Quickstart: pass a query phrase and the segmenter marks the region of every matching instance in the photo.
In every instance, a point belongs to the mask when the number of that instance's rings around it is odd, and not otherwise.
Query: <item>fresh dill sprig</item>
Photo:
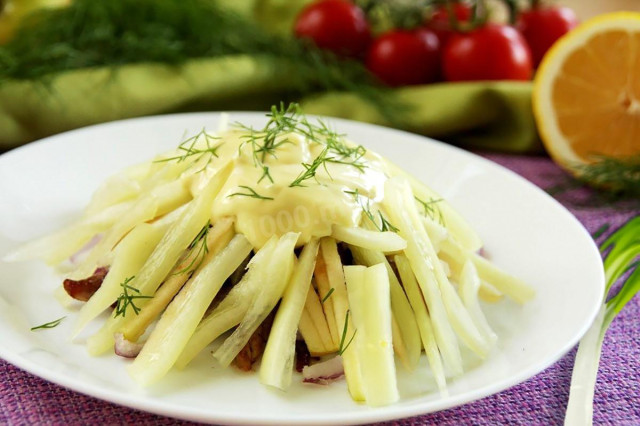
[[[316,175],[317,169],[322,165],[328,173],[326,168],[328,148],[326,148],[310,163],[301,163],[305,170],[298,175],[294,181],[289,184],[289,187],[305,187],[304,182],[310,179],[314,179]]]
[[[361,160],[367,152],[363,145],[349,146],[346,142],[344,134],[340,134],[330,128],[328,124],[322,119],[318,119],[316,124],[311,123],[301,112],[297,112],[300,116],[295,131],[304,135],[310,140],[316,143],[326,146],[328,152],[334,156],[326,156],[326,162],[353,166],[363,173],[366,166]]]
[[[66,317],[67,316],[63,316],[63,317],[57,319],[37,326],[35,326],[30,329],[31,331],[35,331],[43,329],[50,329],[58,326]]]
[[[218,158],[217,151],[223,143],[219,143],[213,146],[212,142],[220,140],[219,137],[208,134],[204,128],[199,133],[183,141],[178,147],[178,151],[183,154],[161,159],[153,161],[158,163],[175,161],[179,163],[184,161],[194,156],[200,156],[206,154],[211,154],[203,169],[209,164],[214,157]],[[195,146],[201,138],[203,138],[207,148],[200,148]]]
[[[362,160],[367,150],[361,145],[352,147],[347,144],[343,135],[332,130],[324,121],[320,120],[315,124],[309,121],[297,103],[291,103],[286,108],[283,101],[279,106],[272,106],[271,111],[267,116],[269,120],[261,130],[235,122],[235,126],[247,132],[240,137],[244,139],[238,150],[240,154],[245,146],[250,146],[254,165],[262,170],[258,183],[266,178],[273,182],[269,167],[265,163],[268,157],[277,158],[277,149],[288,143],[292,143],[286,136],[292,132],[303,136],[311,142],[316,143],[324,147],[323,151],[316,157],[312,163],[302,163],[305,170],[289,185],[290,187],[303,186],[305,181],[314,178],[319,167],[323,166],[327,172],[326,164],[341,164],[351,166],[363,172],[367,165]]]
[[[270,170],[268,166],[263,165],[262,168],[262,174],[260,178],[258,179],[257,183],[260,183],[263,179],[267,178],[271,183],[274,183],[274,181],[270,173]]]
[[[381,210],[377,210],[380,221],[380,225],[376,220],[375,215],[371,211],[370,201],[367,197],[366,205],[362,200],[363,197],[360,196],[358,189],[356,189],[353,191],[348,190],[344,192],[353,196],[360,206],[363,211],[365,215],[375,227],[375,228],[381,232],[398,232],[399,229],[389,222],[383,214]]]
[[[193,255],[191,261],[188,265],[173,273],[173,275],[179,275],[183,273],[191,273],[198,269],[204,260],[209,251],[207,243],[207,238],[210,228],[210,221],[208,221],[206,225],[202,228],[188,247],[190,257],[192,253]],[[194,255],[193,251],[196,246],[198,246],[197,250]]]
[[[389,231],[398,233],[399,229],[390,223],[382,213],[379,209],[378,214],[380,220],[380,224],[376,221],[374,216],[370,209],[370,200],[367,199],[367,204],[365,205],[361,203],[360,204],[363,211],[367,217],[376,228],[381,232],[385,232]]]
[[[575,165],[571,167],[577,172],[578,180],[589,185],[604,189],[621,198],[640,198],[640,152],[639,154],[622,159],[599,155],[592,156],[593,163],[587,164]]]
[[[420,204],[423,209],[423,215],[428,218],[435,221],[436,220],[443,226],[445,226],[444,216],[441,210],[436,204],[444,200],[431,198],[429,201],[425,201],[414,195],[415,200]]]
[[[338,355],[342,355],[347,349],[350,345],[355,337],[357,330],[354,331],[349,341],[345,344],[347,334],[348,330],[348,323],[350,311],[348,309],[345,316],[344,326],[342,333],[338,351]]]
[[[310,163],[301,163],[305,170],[300,173],[293,182],[290,183],[289,187],[305,187],[304,182],[310,179],[315,179],[318,168],[322,166],[331,179],[331,176],[327,168],[327,164],[340,164],[354,167],[362,173],[367,166],[361,161],[362,156],[364,155],[362,150],[356,150],[352,151],[356,157],[351,158],[346,156],[342,157],[333,157],[328,154],[331,152],[331,148],[328,144],[315,159]]]
[[[238,186],[249,191],[245,193],[241,192],[237,192],[229,195],[226,197],[242,196],[254,198],[264,200],[273,200],[274,198],[266,196],[263,196],[259,194],[252,188],[248,186],[242,185]]]
[[[605,156],[592,156],[594,162],[590,164],[575,164],[570,166],[576,174],[577,178],[567,174],[559,175],[555,184],[545,189],[549,194],[566,205],[570,205],[575,208],[614,207],[619,210],[634,211],[640,208],[640,154],[623,159],[618,159]]]
[[[327,293],[325,295],[321,301],[321,304],[324,304],[329,298],[332,295],[335,290],[335,288],[331,287]]]
[[[125,317],[129,305],[137,316],[142,308],[135,305],[134,300],[139,299],[150,299],[152,296],[141,295],[139,290],[129,285],[128,284],[136,277],[132,276],[125,279],[120,285],[123,289],[123,293],[117,298],[114,313],[114,317],[122,316]]]
[[[393,225],[385,218],[380,210],[378,212],[381,222],[380,231],[383,232],[388,232],[386,231],[394,232],[398,232],[399,230],[398,228]]]
[[[274,183],[269,167],[264,164],[269,155],[277,160],[276,150],[284,144],[291,143],[288,139],[279,137],[295,130],[296,126],[296,118],[301,112],[299,105],[293,103],[285,110],[284,103],[281,102],[279,110],[276,106],[271,106],[271,112],[266,115],[270,118],[262,130],[257,130],[252,127],[239,123],[235,123],[235,126],[245,130],[248,133],[240,137],[246,140],[238,147],[240,153],[246,144],[251,145],[253,162],[255,166],[262,168],[262,174],[258,181],[259,184],[265,177]]]

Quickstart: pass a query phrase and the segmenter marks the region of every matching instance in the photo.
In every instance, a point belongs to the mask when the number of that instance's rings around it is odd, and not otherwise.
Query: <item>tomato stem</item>
[[[456,12],[455,5],[461,1],[459,0],[444,0],[444,5],[448,14],[449,24],[451,28],[454,32],[469,32],[485,25],[488,19],[488,9],[486,5],[486,0],[474,0],[469,3],[473,3],[472,8],[472,14],[471,19],[467,22],[460,22]]]
[[[424,22],[426,9],[435,1],[431,0],[421,0],[409,2],[392,2],[385,0],[354,0],[355,4],[362,9],[374,29],[376,33],[385,32],[390,29],[395,28],[410,30],[420,27]]]
[[[478,0],[474,2],[473,9],[473,14],[470,27],[468,29],[469,31],[483,26],[487,23],[489,16],[489,10],[487,6],[486,0]]]
[[[460,26],[455,12],[454,5],[456,2],[456,0],[446,0],[445,6],[446,8],[449,20],[449,24],[452,30],[456,32],[460,30]]]
[[[512,26],[516,23],[518,15],[519,9],[519,7],[518,0],[503,0],[508,10],[509,16],[509,22]],[[535,5],[540,1],[538,0],[532,0],[532,7],[536,7]]]

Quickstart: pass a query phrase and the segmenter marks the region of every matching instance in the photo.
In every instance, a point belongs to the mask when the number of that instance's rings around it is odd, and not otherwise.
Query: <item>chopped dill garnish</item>
[[[277,140],[279,137],[295,130],[296,126],[296,116],[301,113],[300,106],[292,102],[285,111],[284,104],[281,102],[279,110],[275,105],[271,107],[271,111],[266,116],[270,118],[262,130],[256,130],[252,127],[244,125],[240,123],[235,123],[235,126],[248,131],[248,134],[241,136],[246,140],[240,147],[240,151],[245,144],[250,144],[253,150],[253,159],[255,165],[261,165],[265,162],[268,155],[277,158],[275,154],[276,149],[287,143],[292,143],[286,139]]]
[[[277,159],[276,150],[283,145],[292,142],[285,138],[278,138],[295,130],[297,115],[301,113],[299,105],[292,103],[285,111],[284,104],[281,102],[279,110],[276,106],[271,106],[271,112],[267,114],[269,120],[262,130],[256,130],[252,127],[238,123],[234,125],[249,132],[241,137],[246,140],[239,147],[240,152],[246,144],[251,146],[254,166],[262,168],[262,174],[258,182],[259,184],[266,176],[273,184],[273,180],[270,174],[269,167],[264,164],[268,155]]]
[[[135,305],[134,300],[139,299],[149,299],[153,297],[151,296],[140,295],[140,290],[139,290],[127,284],[134,279],[134,275],[125,279],[120,285],[123,289],[123,293],[117,298],[114,313],[114,317],[122,316],[125,317],[129,305],[137,316],[142,308]]]
[[[266,196],[263,196],[259,194],[252,188],[248,186],[242,185],[238,186],[248,191],[247,193],[239,192],[234,193],[227,196],[228,197],[238,196],[242,196],[254,198],[264,200],[273,200],[274,198]]]
[[[346,337],[348,330],[348,321],[350,312],[351,311],[347,310],[345,317],[344,325],[340,342],[338,351],[338,355],[342,355],[347,349],[350,345],[355,337],[357,330],[354,330],[353,334],[345,346]]]
[[[35,331],[43,329],[50,329],[58,326],[66,317],[67,316],[63,316],[63,317],[57,319],[53,321],[49,322],[36,326],[35,326],[30,329],[31,331]]]
[[[415,200],[422,206],[423,210],[423,215],[428,218],[435,221],[436,219],[442,226],[446,226],[445,225],[444,217],[441,210],[436,204],[444,200],[442,199],[430,199],[429,201],[425,201],[421,199],[414,195]]]
[[[206,225],[202,228],[187,248],[190,252],[189,257],[193,253],[193,249],[198,246],[197,250],[193,256],[192,260],[188,265],[173,273],[172,275],[179,275],[183,273],[191,273],[198,269],[204,260],[209,251],[207,244],[207,238],[210,227],[210,221],[208,221]]]
[[[385,232],[389,231],[398,233],[399,229],[390,223],[384,216],[380,210],[378,210],[379,220],[380,218],[380,225],[376,220],[373,214],[370,209],[370,200],[367,199],[367,203],[366,206],[360,201],[361,208],[367,217],[376,228],[381,232]]]
[[[270,173],[270,170],[268,166],[264,166],[263,164],[262,169],[263,173],[257,183],[260,183],[265,177],[272,183],[274,183],[274,181]]]
[[[366,204],[363,203],[362,198],[359,193],[358,188],[353,191],[344,191],[344,192],[353,196],[360,206],[366,216],[376,228],[378,230],[381,232],[397,232],[400,230],[389,222],[383,214],[381,210],[377,211],[380,221],[380,225],[376,220],[375,215],[371,211],[370,203],[370,199],[367,198]]]
[[[323,166],[327,172],[326,167],[327,157],[328,148],[325,148],[313,161],[312,163],[301,163],[305,170],[298,175],[294,181],[290,183],[289,187],[305,187],[304,182],[310,179],[314,179],[316,175],[317,169],[321,166]]]
[[[327,164],[341,164],[356,167],[360,172],[364,172],[365,164],[360,161],[362,156],[361,151],[353,151],[357,155],[353,158],[347,157],[347,156],[338,158],[328,156],[331,148],[328,144],[319,155],[310,163],[301,163],[305,170],[300,173],[294,181],[290,183],[289,187],[305,187],[304,182],[310,179],[315,179],[318,168],[322,166],[331,179],[331,177],[327,168]]]
[[[207,162],[203,167],[203,171],[214,157],[218,158],[217,152],[222,143],[214,145],[211,143],[220,139],[219,137],[208,134],[204,128],[197,134],[188,138],[178,146],[178,151],[183,154],[161,159],[153,161],[158,163],[175,161],[179,163],[184,161],[194,156],[200,156],[206,154],[211,154]],[[195,146],[201,138],[203,138],[207,148],[200,148]]]
[[[257,129],[237,123],[234,125],[246,131],[245,135],[241,136],[244,140],[239,149],[240,153],[245,146],[251,146],[253,164],[263,171],[258,183],[267,178],[273,183],[269,168],[265,163],[269,157],[277,158],[277,149],[284,145],[292,142],[286,136],[290,133],[295,133],[303,136],[311,142],[324,146],[323,151],[316,157],[312,163],[302,163],[305,170],[288,186],[306,186],[302,183],[315,177],[318,167],[323,166],[327,172],[326,165],[331,163],[351,166],[363,172],[367,165],[361,160],[366,153],[366,149],[360,145],[352,147],[347,144],[343,135],[333,131],[323,120],[317,120],[318,124],[311,123],[306,117],[297,103],[291,103],[286,108],[282,101],[279,107],[272,106],[267,124],[261,129]]]
[[[386,231],[394,232],[398,232],[399,230],[398,228],[393,225],[385,218],[380,210],[378,212],[381,222],[380,231],[383,232],[388,232]]]
[[[335,290],[335,288],[331,287],[327,293],[325,295],[321,301],[321,304],[324,304],[329,298],[332,295]]]

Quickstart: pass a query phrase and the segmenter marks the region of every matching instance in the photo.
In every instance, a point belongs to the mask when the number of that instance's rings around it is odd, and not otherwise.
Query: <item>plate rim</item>
[[[0,357],[15,367],[28,373],[71,390],[118,405],[174,418],[208,423],[223,422],[228,424],[249,425],[258,423],[267,425],[298,424],[302,421],[309,425],[342,424],[358,424],[385,421],[432,413],[456,407],[485,398],[508,389],[537,375],[566,355],[578,342],[590,327],[598,313],[600,305],[591,310],[589,318],[571,340],[567,341],[555,356],[533,364],[527,369],[523,369],[509,379],[502,382],[489,384],[449,399],[435,409],[426,411],[422,404],[416,404],[411,406],[393,405],[384,407],[384,412],[374,409],[365,411],[342,413],[316,419],[305,417],[272,418],[266,419],[244,412],[240,418],[217,414],[212,417],[212,411],[194,407],[185,407],[165,400],[161,405],[151,396],[125,393],[109,389],[101,389],[97,384],[88,385],[76,379],[70,379],[63,373],[48,370],[36,362],[22,357],[0,342]],[[555,208],[581,229],[582,233],[589,238],[592,252],[601,259],[599,250],[584,226],[567,208],[540,188],[522,176],[493,161],[458,147],[432,138],[407,131],[353,120],[307,114],[308,117],[321,118],[336,124],[362,127],[395,134],[403,138],[415,139],[423,142],[437,145],[442,149],[469,158],[494,172],[503,173],[541,195],[553,204]],[[25,151],[42,149],[40,147],[53,144],[86,132],[99,132],[103,129],[129,123],[142,123],[165,119],[189,118],[198,116],[207,117],[218,117],[222,114],[233,116],[243,115],[255,118],[264,118],[266,111],[208,111],[165,114],[130,118],[91,125],[49,136],[6,151],[0,155],[0,164]],[[598,271],[599,292],[603,297],[605,285],[604,267],[600,261]]]

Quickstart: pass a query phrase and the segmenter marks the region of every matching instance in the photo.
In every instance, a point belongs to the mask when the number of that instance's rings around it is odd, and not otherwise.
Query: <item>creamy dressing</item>
[[[372,206],[381,201],[384,195],[384,183],[387,179],[385,162],[379,155],[367,151],[357,163],[365,166],[360,169],[352,164],[324,163],[318,168],[314,177],[303,181],[300,186],[290,186],[305,170],[304,164],[310,165],[327,148],[322,140],[316,141],[294,132],[278,136],[276,143],[283,142],[273,152],[262,157],[261,153],[254,159],[254,146],[247,140],[248,130],[235,129],[219,134],[220,140],[209,140],[209,146],[215,146],[217,157],[205,154],[191,166],[188,173],[192,176],[191,190],[194,195],[218,172],[231,162],[232,171],[212,205],[212,221],[228,216],[234,217],[236,232],[244,234],[254,247],[261,248],[272,235],[280,236],[290,231],[301,233],[298,245],[306,243],[313,237],[330,236],[334,224],[346,226],[357,226],[361,219],[364,205],[368,203]],[[327,157],[341,159],[340,155],[329,150]],[[205,140],[197,140],[198,148],[206,147]],[[264,167],[268,167],[268,177],[264,172]],[[356,189],[360,197],[353,196]],[[257,143],[262,144],[263,140],[258,138]]]

